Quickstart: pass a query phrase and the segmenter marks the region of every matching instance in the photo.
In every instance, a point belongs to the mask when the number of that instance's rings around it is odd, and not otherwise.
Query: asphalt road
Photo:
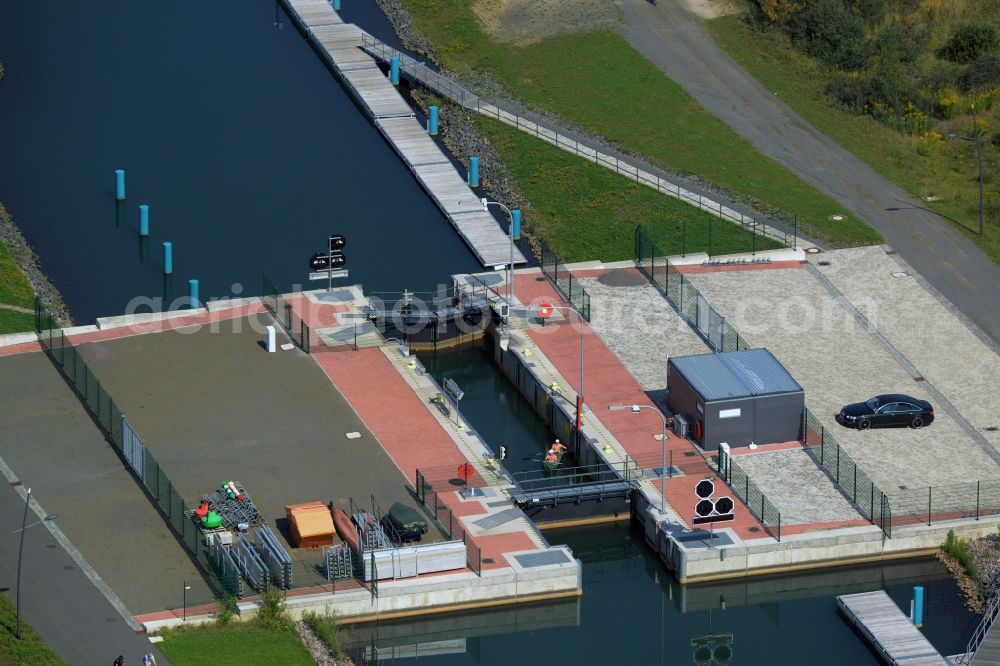
[[[21,582],[22,620],[29,622],[52,649],[70,664],[110,664],[120,654],[124,656],[126,664],[142,664],[142,654],[153,652],[159,665],[167,664],[166,658],[142,635],[137,635],[92,583],[44,525],[37,525],[26,532]],[[19,535],[11,532],[20,528],[23,515],[24,500],[12,486],[5,482],[0,490],[0,587],[14,603],[15,598]],[[34,512],[28,511],[29,524],[39,519]],[[32,497],[44,507],[45,497]]]
[[[656,6],[644,0],[623,0],[622,5],[627,21],[626,39],[704,106],[754,144],[757,149],[781,163],[805,181],[834,198],[850,212],[876,228],[895,251],[965,315],[995,341],[1000,342],[1000,301],[995,294],[995,285],[1000,284],[1000,268],[949,222],[922,208],[922,204],[806,122],[725,54],[699,26],[700,19],[678,6],[677,0],[661,0]]]

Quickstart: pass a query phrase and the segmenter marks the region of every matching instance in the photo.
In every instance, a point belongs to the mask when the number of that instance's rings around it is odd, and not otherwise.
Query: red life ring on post
[[[694,434],[695,440],[699,442],[702,440],[703,430],[702,420],[696,420],[694,424]]]

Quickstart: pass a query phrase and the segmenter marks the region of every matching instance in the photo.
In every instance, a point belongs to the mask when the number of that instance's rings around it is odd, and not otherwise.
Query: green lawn
[[[526,224],[567,262],[591,260],[615,261],[634,258],[634,228],[641,224],[654,239],[659,252],[671,255],[707,251],[713,254],[725,254],[780,247],[779,243],[759,235],[755,238],[741,228],[621,176],[514,128],[486,117],[477,117],[476,122],[498,152],[533,208],[524,212]]]
[[[881,242],[878,234],[862,222],[850,218],[845,222],[831,222],[828,216],[844,212],[838,204],[757,151],[753,146],[708,112],[617,34],[602,32],[561,36],[518,48],[495,42],[481,29],[470,8],[472,0],[402,0],[418,28],[434,42],[445,65],[457,71],[487,71],[531,105],[554,112],[593,133],[603,137],[623,151],[644,155],[649,161],[671,171],[695,175],[764,210],[777,213],[789,220],[797,216],[803,232],[838,245],[857,245]]]
[[[233,625],[229,626],[203,625],[168,632],[159,647],[174,666],[247,666],[251,664],[280,664],[284,666],[314,666],[315,662],[300,641],[294,630],[266,630],[253,625]]]
[[[26,623],[23,617],[21,623],[22,639],[18,640],[15,633],[16,625],[16,618],[15,607],[5,594],[0,594],[0,664],[7,665],[53,666],[65,663],[44,643],[31,626]]]
[[[34,331],[34,315],[0,308],[0,335],[4,334]]]
[[[797,53],[783,34],[776,30],[756,33],[736,17],[726,17],[707,22],[707,29],[719,45],[768,89],[773,91],[806,120],[915,197],[941,196],[943,200],[926,204],[931,209],[950,219],[996,261],[1000,261],[1000,218],[987,212],[985,238],[972,231],[978,230],[978,190],[975,180],[975,159],[972,146],[962,142],[951,143],[941,140],[940,134],[918,137],[902,134],[867,116],[857,116],[838,107],[822,94],[830,76],[826,69],[810,58]],[[986,159],[997,152],[986,140],[982,146]]]
[[[34,293],[30,284],[24,275],[15,264],[9,249],[0,241],[0,303],[4,303],[29,308],[33,308],[34,298]]]

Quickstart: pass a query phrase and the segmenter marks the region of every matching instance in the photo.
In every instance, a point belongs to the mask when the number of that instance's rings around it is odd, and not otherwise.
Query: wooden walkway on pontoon
[[[838,596],[837,603],[842,612],[871,643],[878,654],[889,664],[911,666],[946,666],[950,663],[938,652],[883,590]]]
[[[329,60],[336,73],[428,193],[484,265],[493,269],[510,263],[510,241],[507,235],[490,213],[484,211],[474,191],[417,119],[409,105],[380,69],[376,60],[361,48],[364,32],[355,25],[344,23],[327,0],[284,0],[289,12],[298,21],[306,35]],[[524,256],[515,246],[513,260],[516,265],[526,263]]]

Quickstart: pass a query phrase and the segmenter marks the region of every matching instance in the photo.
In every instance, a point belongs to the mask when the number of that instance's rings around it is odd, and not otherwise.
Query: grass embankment
[[[0,593],[0,664],[43,666],[52,666],[65,664],[42,640],[30,625],[25,622],[23,617],[21,623],[22,639],[18,640],[15,635],[16,623],[16,609],[6,595]]]
[[[34,303],[34,292],[29,282],[14,262],[10,250],[0,241],[0,334],[29,331],[34,330],[34,318],[32,314],[16,311],[1,306],[8,305],[31,309]]]
[[[512,46],[494,41],[481,27],[471,9],[472,0],[402,0],[419,30],[434,42],[445,65],[454,71],[487,71],[530,105],[553,112],[605,139],[624,152],[640,154],[658,166],[674,172],[692,174],[761,209],[791,220],[796,215],[802,232],[838,245],[860,245],[880,242],[879,234],[859,220],[831,221],[829,215],[844,212],[838,204],[754,149],[752,145],[708,112],[621,37],[608,31],[555,37],[524,46]]]
[[[634,258],[634,228],[641,224],[655,241],[659,254],[674,255],[701,252],[717,255],[775,248],[781,244],[758,234],[756,238],[735,224],[722,221],[703,211],[664,195],[507,125],[485,117],[477,117],[476,123],[500,155],[532,207],[524,212],[531,229],[555,250],[564,262],[593,260],[614,261]]]
[[[967,135],[973,132],[971,119],[966,115],[936,124],[932,131],[917,136],[901,133],[871,117],[855,115],[829,99],[824,92],[834,73],[822,64],[794,49],[789,38],[777,29],[755,31],[738,18],[724,17],[707,22],[707,29],[719,45],[737,62],[811,124],[915,197],[942,197],[941,201],[927,202],[927,206],[951,221],[996,261],[1000,261],[1000,217],[988,211],[985,220],[986,235],[978,236],[978,193],[976,160],[973,145],[963,141],[948,142],[942,138],[952,131]],[[989,130],[981,125],[983,157],[988,190],[990,169],[997,170],[996,148],[990,145]],[[980,105],[981,117],[990,112]]]

